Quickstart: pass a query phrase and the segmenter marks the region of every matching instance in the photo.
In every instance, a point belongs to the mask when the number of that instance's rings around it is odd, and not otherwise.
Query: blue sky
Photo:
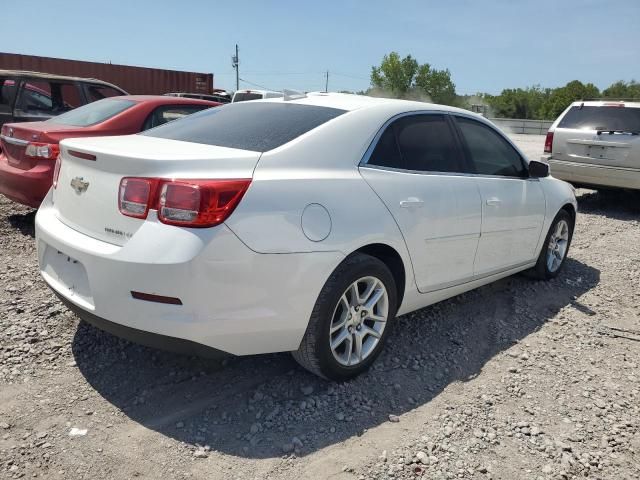
[[[401,1],[355,0],[308,2],[245,0],[241,2],[142,0],[91,2],[84,0],[28,0],[29,11],[38,13],[31,16],[14,1],[3,0],[0,34],[0,51],[163,68],[215,73],[215,86],[233,88],[236,82],[230,60],[236,42],[240,45],[240,76],[252,83],[274,89],[323,90],[325,70],[329,70],[329,90],[358,90],[368,88],[371,65],[378,65],[383,55],[394,50],[439,68],[449,68],[459,93],[498,92],[504,88],[537,84],[554,88],[574,79],[592,82],[602,89],[617,80],[640,80],[640,0],[493,0]]]

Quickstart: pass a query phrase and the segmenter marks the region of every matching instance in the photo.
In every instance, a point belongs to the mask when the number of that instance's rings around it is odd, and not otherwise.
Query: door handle
[[[499,198],[493,197],[490,198],[486,200],[486,204],[489,206],[497,206],[501,204],[502,202]]]
[[[424,205],[424,201],[423,201],[418,198],[414,197],[410,197],[405,200],[400,201],[400,207],[403,208],[412,208],[421,207]]]

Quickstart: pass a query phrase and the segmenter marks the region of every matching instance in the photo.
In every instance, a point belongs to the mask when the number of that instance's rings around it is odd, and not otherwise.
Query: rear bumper
[[[542,159],[549,163],[551,175],[557,178],[573,183],[588,186],[602,186],[619,188],[640,189],[640,169],[635,169],[588,164],[558,160],[555,159],[551,156],[543,156]]]
[[[294,350],[298,348],[319,293],[330,273],[344,257],[338,252],[287,254],[258,254],[249,249],[224,225],[209,229],[185,229],[162,224],[150,217],[122,248],[96,239],[75,231],[60,221],[48,195],[43,202],[36,216],[36,236],[41,274],[49,286],[78,312],[79,316],[114,334],[137,339],[140,343],[151,344],[143,339],[148,332],[153,347],[163,344],[151,340],[158,335],[171,338],[186,346],[186,353],[199,353],[189,349],[189,345],[200,344],[223,352],[242,355]],[[134,299],[132,291],[179,298],[183,305],[166,304]]]
[[[13,201],[36,208],[40,205],[43,199],[52,185],[54,162],[50,160],[40,162],[34,167],[28,170],[24,170],[11,166],[5,154],[0,153],[0,192]]]

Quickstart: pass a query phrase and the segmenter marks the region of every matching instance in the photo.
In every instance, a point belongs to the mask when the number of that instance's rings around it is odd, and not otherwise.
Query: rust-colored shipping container
[[[34,71],[62,75],[99,79],[117,85],[131,94],[161,94],[173,92],[185,92],[211,94],[213,90],[213,74],[180,71],[102,63],[80,61],[0,52],[0,69]]]

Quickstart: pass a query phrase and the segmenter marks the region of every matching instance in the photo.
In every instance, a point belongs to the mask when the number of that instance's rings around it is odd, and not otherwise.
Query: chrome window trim
[[[368,164],[369,160],[379,141],[382,135],[391,123],[403,117],[421,115],[444,115],[459,116],[470,119],[487,126],[503,138],[514,148],[528,168],[528,162],[526,158],[520,150],[505,134],[483,117],[479,118],[474,114],[462,112],[453,112],[445,110],[418,110],[416,111],[410,111],[397,114],[388,119],[379,129],[376,133],[358,165],[359,168],[362,167],[379,170],[420,175],[443,176],[458,176],[503,179],[534,180],[539,181],[539,179],[534,179],[527,177],[479,174],[468,172],[447,172],[431,171],[413,170],[381,166]]]

